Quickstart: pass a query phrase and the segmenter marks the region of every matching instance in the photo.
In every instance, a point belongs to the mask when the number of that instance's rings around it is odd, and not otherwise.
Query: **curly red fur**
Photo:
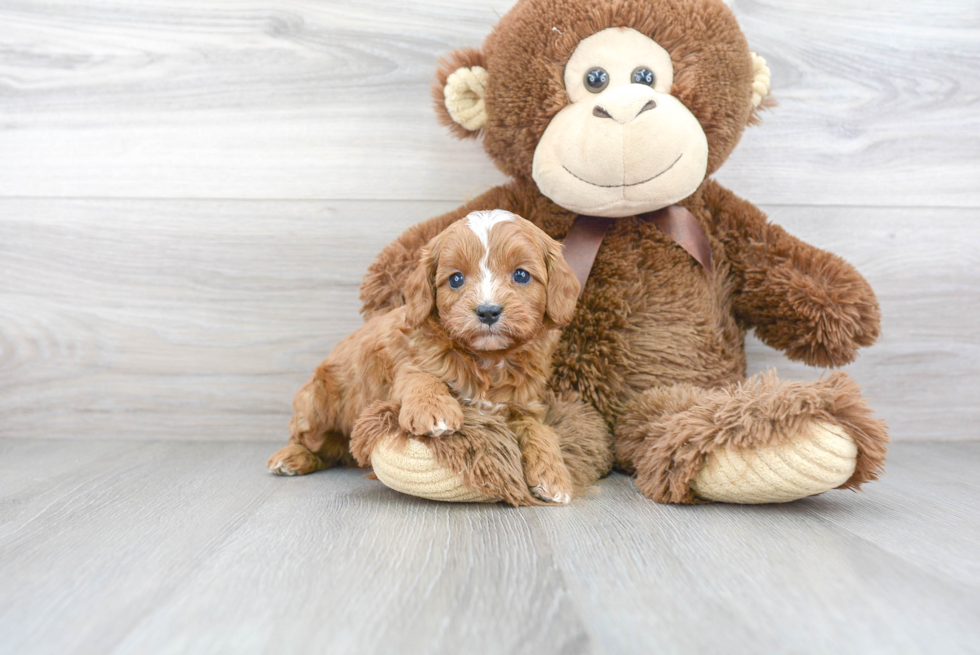
[[[572,493],[573,481],[562,459],[558,437],[543,421],[546,411],[543,401],[550,370],[552,353],[559,337],[556,327],[570,322],[579,285],[561,255],[561,246],[524,219],[506,212],[497,214],[472,214],[429,241],[414,271],[404,284],[405,306],[375,317],[340,343],[295,397],[290,444],[270,459],[270,468],[279,472],[307,473],[351,458],[347,450],[348,436],[356,429],[363,435],[352,455],[363,464],[368,463],[374,434],[387,427],[393,407],[398,407],[398,425],[402,434],[423,437],[455,432],[464,434],[465,415],[474,416],[466,407],[502,417],[522,458],[529,483]],[[476,315],[475,308],[492,300],[502,309],[499,318],[489,325]],[[510,279],[518,268],[530,278],[521,284]],[[454,274],[470,280],[457,288],[448,284]],[[479,223],[488,217],[502,222]],[[477,425],[497,425],[480,419]]]

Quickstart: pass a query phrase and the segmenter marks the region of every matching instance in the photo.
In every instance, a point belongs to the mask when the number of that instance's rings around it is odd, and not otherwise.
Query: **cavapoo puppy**
[[[301,475],[335,465],[355,463],[349,451],[349,436],[359,416],[376,400],[400,403],[399,425],[410,434],[436,437],[459,430],[463,425],[462,403],[504,417],[522,451],[526,481],[535,497],[548,502],[569,503],[573,489],[554,431],[542,422],[545,412],[543,398],[550,372],[551,356],[560,336],[558,329],[571,321],[580,286],[561,254],[561,245],[525,219],[504,210],[476,211],[448,227],[425,246],[419,266],[407,280],[404,290],[406,305],[371,320],[340,342],[294,399],[289,444],[269,458],[268,468],[280,475]]]

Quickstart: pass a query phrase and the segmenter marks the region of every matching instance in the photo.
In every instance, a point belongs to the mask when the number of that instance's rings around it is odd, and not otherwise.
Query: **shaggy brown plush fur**
[[[606,234],[571,324],[565,330],[555,355],[551,387],[558,393],[575,392],[615,428],[617,465],[637,474],[642,492],[664,502],[693,502],[688,486],[705,454],[732,442],[750,450],[787,437],[806,420],[818,418],[845,428],[859,448],[857,471],[845,486],[855,487],[877,476],[887,443],[885,424],[872,418],[858,389],[846,376],[836,375],[814,383],[779,384],[774,377],[745,384],[744,335],[752,327],[762,340],[793,358],[818,366],[838,366],[854,360],[857,349],[875,342],[881,326],[877,299],[865,279],[845,261],[790,236],[756,208],[707,178],[696,191],[681,202],[701,224],[711,244],[714,269],[710,276],[684,251],[653,226],[634,217],[619,218]],[[698,119],[709,141],[708,174],[717,169],[735,147],[745,126],[758,118],[751,106],[752,70],[748,47],[729,9],[719,0],[520,0],[501,20],[480,51],[470,50],[446,59],[438,79],[443,82],[453,66],[478,62],[488,69],[487,124],[482,132],[484,148],[500,169],[515,178],[454,211],[414,226],[383,251],[371,267],[362,286],[363,313],[369,318],[401,305],[400,283],[417,262],[421,244],[473,209],[504,208],[528,218],[555,239],[563,240],[576,216],[543,196],[531,178],[533,151],[552,118],[569,101],[562,82],[564,65],[580,39],[610,26],[628,26],[648,35],[669,51],[675,74],[672,92]],[[601,429],[590,438],[597,444],[607,437]],[[436,105],[444,122],[450,120],[440,101]]]
[[[789,235],[780,227],[768,224],[757,208],[715,183],[710,182],[704,186],[705,205],[716,208],[712,216],[716,235],[727,251],[738,251],[740,256],[731,259],[732,272],[741,282],[739,293],[734,297],[733,310],[745,327],[752,327],[759,338],[770,346],[785,351],[790,358],[820,367],[839,366],[853,361],[858,347],[870,346],[878,338],[880,330],[880,312],[875,294],[866,280],[840,257],[814,248]]]
[[[773,445],[791,435],[802,434],[809,422],[819,420],[839,425],[856,441],[859,453],[856,471],[842,487],[855,488],[863,482],[876,479],[882,469],[885,455],[885,425],[871,416],[871,412],[861,398],[857,385],[844,373],[835,373],[812,384],[781,382],[771,372],[724,389],[707,390],[687,385],[649,390],[636,399],[617,427],[616,454],[621,468],[638,473],[637,486],[643,493],[660,502],[691,503],[697,501],[689,486],[690,481],[703,465],[707,454],[730,445],[736,447],[755,447]]]

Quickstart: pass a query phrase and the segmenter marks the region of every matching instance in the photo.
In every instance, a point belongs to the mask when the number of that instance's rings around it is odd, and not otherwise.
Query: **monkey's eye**
[[[640,84],[644,84],[649,86],[653,86],[655,79],[654,73],[649,69],[645,67],[638,67],[633,72],[631,78],[633,83]]]
[[[457,272],[450,276],[448,281],[449,285],[452,289],[457,289],[461,287],[466,279],[461,273]]]
[[[608,73],[603,69],[599,67],[594,67],[587,71],[584,77],[584,83],[588,91],[592,93],[599,93],[608,86],[609,78]]]
[[[516,269],[513,274],[513,279],[517,284],[525,285],[529,283],[531,279],[531,275],[526,271],[522,269]]]

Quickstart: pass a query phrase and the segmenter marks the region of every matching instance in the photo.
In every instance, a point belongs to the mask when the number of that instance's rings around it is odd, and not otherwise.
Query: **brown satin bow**
[[[695,217],[686,209],[679,205],[672,205],[656,211],[638,215],[637,218],[651,222],[662,232],[686,251],[699,262],[710,275],[712,271],[711,250],[707,236]],[[564,257],[580,282],[579,298],[581,298],[594,261],[605,234],[616,218],[579,215],[575,220],[564,241]]]

